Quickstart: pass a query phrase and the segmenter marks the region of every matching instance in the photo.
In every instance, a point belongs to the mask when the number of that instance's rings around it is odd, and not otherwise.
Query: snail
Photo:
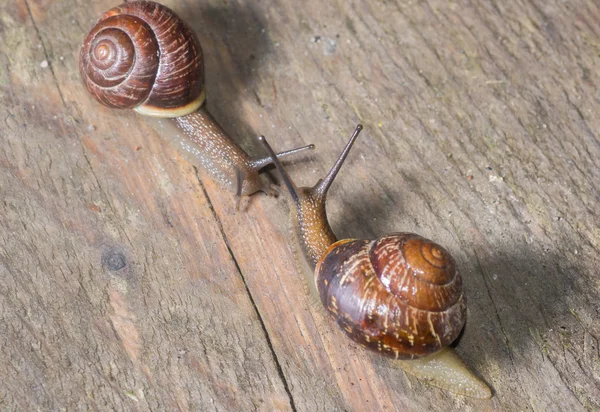
[[[204,72],[203,55],[199,41],[189,26],[170,9],[158,3],[142,0],[127,2],[108,11],[102,16],[84,41],[80,54],[80,71],[84,84],[93,97],[104,105],[113,108],[131,108],[143,115],[166,118],[165,122],[174,122],[176,133],[168,133],[175,144],[195,166],[202,168],[214,180],[235,193],[239,203],[240,195],[251,195],[259,191],[269,194],[277,194],[276,190],[261,180],[258,171],[273,162],[269,157],[253,159],[235,143],[231,140],[205,107]],[[314,144],[278,153],[279,158],[314,148]]]
[[[359,124],[342,153],[328,174],[313,187],[296,187],[277,158],[263,135],[259,138],[282,177],[284,185],[287,189],[291,223],[295,238],[295,254],[314,300],[320,302],[346,335],[361,346],[392,358],[407,372],[438,387],[463,395],[484,399],[491,398],[491,389],[470,371],[449,345],[458,337],[466,321],[466,299],[462,290],[462,281],[452,257],[444,248],[418,235],[410,233],[394,233],[375,240],[337,239],[327,220],[325,204],[327,193],[362,128]]]

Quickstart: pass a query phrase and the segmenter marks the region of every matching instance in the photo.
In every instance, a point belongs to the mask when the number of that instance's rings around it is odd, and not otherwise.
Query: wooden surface
[[[196,30],[206,53],[208,106],[218,120],[252,154],[263,153],[252,137],[263,132],[277,150],[314,142],[318,149],[288,167],[298,184],[313,184],[330,166],[358,121],[366,127],[333,188],[328,203],[331,224],[339,237],[373,237],[394,231],[415,231],[444,245],[458,259],[469,301],[469,321],[456,350],[494,389],[494,399],[479,402],[432,388],[346,340],[311,303],[292,261],[284,200],[255,195],[245,212],[235,213],[233,197],[196,172],[134,112],[108,110],[91,99],[81,85],[76,64],[80,43],[100,14],[118,3],[110,0],[14,0],[0,4],[0,410],[116,409],[121,410],[484,410],[600,410],[600,166],[600,6],[594,0],[420,1],[315,1],[269,0],[264,2],[164,0]]]

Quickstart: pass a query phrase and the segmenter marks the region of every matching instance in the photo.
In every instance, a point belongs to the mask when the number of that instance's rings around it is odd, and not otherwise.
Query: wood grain
[[[327,171],[358,121],[366,127],[332,189],[327,207],[337,237],[373,238],[394,231],[413,231],[439,242],[454,255],[463,275],[469,306],[468,324],[457,346],[459,353],[495,390],[491,401],[471,400],[433,388],[357,347],[337,331],[309,297],[292,260],[284,200],[255,195],[244,212],[235,213],[233,196],[198,174],[138,114],[101,108],[82,88],[76,66],[80,43],[100,14],[118,3],[112,1],[17,0],[0,5],[0,389],[0,409],[279,410],[596,410],[600,408],[600,258],[600,138],[600,8],[594,0],[422,1],[312,1],[270,0],[265,2],[164,0],[197,31],[206,56],[208,107],[229,133],[252,154],[262,153],[253,136],[265,133],[276,150],[315,142],[318,150],[287,167],[298,184],[311,185]]]

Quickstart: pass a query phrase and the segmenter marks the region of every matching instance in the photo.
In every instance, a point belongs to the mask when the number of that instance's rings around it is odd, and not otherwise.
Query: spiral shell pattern
[[[174,117],[189,113],[197,109],[203,102],[204,67],[201,47],[193,31],[169,8],[150,1],[136,1],[125,3],[106,12],[89,34],[83,44],[80,55],[80,71],[84,83],[92,95],[103,104],[112,108],[133,108],[146,114],[164,117]]]
[[[374,241],[362,240],[342,240],[333,244],[317,264],[315,275],[316,284],[322,303],[348,336],[362,346],[397,359],[409,359],[423,356],[436,352],[457,338],[466,320],[466,300],[462,291],[462,280],[456,268],[453,258],[440,246],[418,235],[409,233],[395,233]]]

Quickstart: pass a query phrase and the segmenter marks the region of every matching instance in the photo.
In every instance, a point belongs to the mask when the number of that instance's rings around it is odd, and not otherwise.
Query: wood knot
[[[117,271],[123,269],[127,265],[127,261],[125,256],[122,252],[110,250],[103,254],[102,259],[102,263],[105,267],[111,271]]]

